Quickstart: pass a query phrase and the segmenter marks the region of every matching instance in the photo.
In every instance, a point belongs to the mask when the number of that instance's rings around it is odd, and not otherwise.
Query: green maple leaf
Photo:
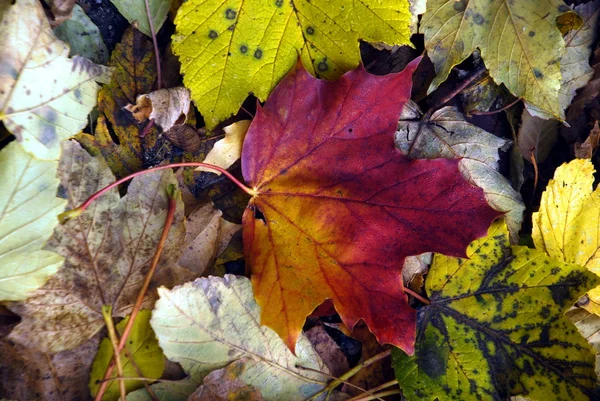
[[[237,111],[250,92],[263,102],[271,91],[300,58],[305,66],[313,75],[328,78],[337,78],[347,71],[356,67],[360,63],[359,39],[397,45],[410,44],[410,16],[408,0],[381,1],[363,0],[354,2],[318,0],[269,0],[223,0],[212,2],[190,0],[183,3],[175,20],[177,31],[173,38],[173,50],[180,58],[185,86],[191,90],[193,100],[204,117],[207,125],[210,129]]]
[[[594,286],[600,279],[582,267],[553,260],[543,253],[526,247],[510,246],[506,225],[502,220],[491,227],[487,237],[474,241],[467,250],[468,260],[436,255],[426,285],[432,303],[419,311],[415,355],[410,357],[399,350],[394,350],[394,366],[397,378],[405,396],[409,401],[438,400],[505,400],[512,395],[522,394],[532,400],[576,401],[589,399],[596,380],[593,351],[571,322],[563,314],[585,290]]]

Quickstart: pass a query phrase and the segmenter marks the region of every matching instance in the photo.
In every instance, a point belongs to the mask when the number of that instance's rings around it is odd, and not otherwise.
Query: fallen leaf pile
[[[358,0],[238,0],[209,2],[202,0],[0,0],[0,400],[163,401],[436,401],[595,401],[600,393],[600,199],[596,172],[600,163],[600,0]]]

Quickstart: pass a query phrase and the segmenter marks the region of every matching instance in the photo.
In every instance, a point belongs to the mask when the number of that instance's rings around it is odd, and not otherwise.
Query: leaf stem
[[[168,208],[167,215],[164,227],[149,269],[145,277],[142,287],[139,292],[128,321],[123,331],[123,333],[117,347],[117,352],[114,354],[118,356],[125,346],[128,337],[141,306],[163,251],[168,235],[171,226],[173,222],[177,204],[177,195],[178,191],[175,185],[169,185],[167,190],[168,202]],[[101,400],[108,386],[108,382],[103,381],[100,386],[96,395],[95,401]],[[118,357],[111,361],[102,380],[104,380],[110,377],[115,366],[115,360],[119,363]]]
[[[113,349],[113,357],[116,362],[117,372],[118,377],[122,378],[124,377],[120,351],[118,344],[117,336],[114,324],[112,318],[112,305],[102,305],[102,314],[108,331],[108,335]],[[119,381],[120,397],[120,401],[125,401],[126,397],[125,381]],[[103,391],[100,399],[105,392]]]
[[[423,297],[411,289],[406,287],[404,287],[404,292],[408,294],[409,294],[423,303],[427,305],[430,305],[430,301],[427,299]]]
[[[92,202],[105,193],[115,187],[136,177],[155,171],[179,167],[203,167],[217,171],[223,174],[227,177],[242,190],[251,196],[257,195],[256,191],[246,186],[226,170],[218,166],[206,163],[196,162],[180,162],[159,166],[144,170],[139,171],[122,178],[103,188],[86,199],[81,205],[74,209],[61,213],[58,217],[61,223],[64,223],[70,219],[79,216]]]
[[[153,43],[156,62],[157,74],[157,89],[162,89],[162,76],[159,51],[157,42],[156,35],[154,28],[153,19],[150,10],[149,0],[145,0],[145,6],[152,38]]]
[[[344,381],[349,379],[361,370],[387,357],[391,354],[391,350],[387,350],[375,355],[359,364],[328,384],[327,386],[307,399],[305,400],[308,401],[315,400],[321,395],[332,390]]]

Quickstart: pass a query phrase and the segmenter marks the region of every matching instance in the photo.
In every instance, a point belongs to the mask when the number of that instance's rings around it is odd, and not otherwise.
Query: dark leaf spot
[[[237,14],[236,11],[230,8],[229,8],[225,10],[225,15],[227,19],[231,20],[235,19]]]
[[[246,54],[248,51],[248,47],[245,45],[241,45],[240,47],[240,51],[242,54]]]
[[[318,71],[323,72],[324,72],[328,71],[329,67],[326,60],[322,60],[317,66]]]
[[[476,13],[473,17],[474,22],[478,25],[483,25],[483,24],[485,21],[484,17],[479,13]]]
[[[537,79],[542,79],[544,76],[542,72],[537,68],[534,68],[533,71],[534,74]]]
[[[534,37],[536,33],[533,31],[529,31],[529,35],[530,37]]]
[[[276,0],[275,2],[275,6],[279,8],[281,8],[283,5],[283,0]]]
[[[462,1],[455,2],[453,6],[454,10],[458,12],[461,12],[465,10],[466,6],[464,0],[460,0]]]
[[[260,49],[256,49],[256,51],[254,53],[254,57],[257,59],[261,59],[263,54],[263,51]]]
[[[314,28],[309,26],[306,30],[306,33],[310,35],[313,35],[315,31]]]
[[[208,36],[210,37],[208,38],[214,39],[218,37],[218,33],[214,30],[210,30]]]

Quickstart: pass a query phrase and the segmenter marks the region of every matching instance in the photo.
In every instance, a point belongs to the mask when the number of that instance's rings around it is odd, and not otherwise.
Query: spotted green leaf
[[[173,50],[180,58],[185,86],[191,90],[192,97],[210,129],[237,111],[250,92],[263,102],[274,87],[295,64],[300,57],[306,69],[314,75],[327,78],[335,78],[358,65],[360,61],[359,39],[396,45],[410,44],[410,16],[408,0],[364,0],[349,2],[341,0],[216,0],[190,0],[183,3],[175,20],[177,30],[173,38]]]
[[[96,98],[99,88],[95,81],[106,81],[110,70],[106,67],[99,66],[82,57],[68,58],[69,47],[55,36],[51,29],[41,3],[37,0],[16,0],[4,13],[0,22],[0,100],[0,120],[28,152],[39,158],[49,160],[58,159],[60,152],[60,142],[74,135],[87,125],[89,113],[96,104]]]
[[[419,309],[415,355],[410,357],[399,350],[394,351],[394,366],[397,378],[404,395],[409,401],[448,400],[506,400],[509,396],[521,394],[532,400],[575,401],[588,401],[596,380],[593,351],[564,313],[585,290],[600,282],[599,278],[582,267],[553,260],[541,252],[521,246],[510,246],[505,222],[500,221],[492,224],[487,237],[479,239],[469,245],[466,259],[436,255],[426,282],[426,289],[432,304]]]
[[[536,116],[546,118],[564,119],[564,109],[559,103],[558,99],[561,80],[560,61],[566,45],[556,24],[556,19],[560,14],[569,10],[562,0],[533,0],[523,1],[495,0],[428,0],[426,13],[422,16],[421,31],[425,37],[425,46],[438,74],[428,90],[433,90],[446,80],[452,68],[467,58],[478,48],[492,78],[499,84],[503,83],[514,95],[523,99],[529,111]]]

